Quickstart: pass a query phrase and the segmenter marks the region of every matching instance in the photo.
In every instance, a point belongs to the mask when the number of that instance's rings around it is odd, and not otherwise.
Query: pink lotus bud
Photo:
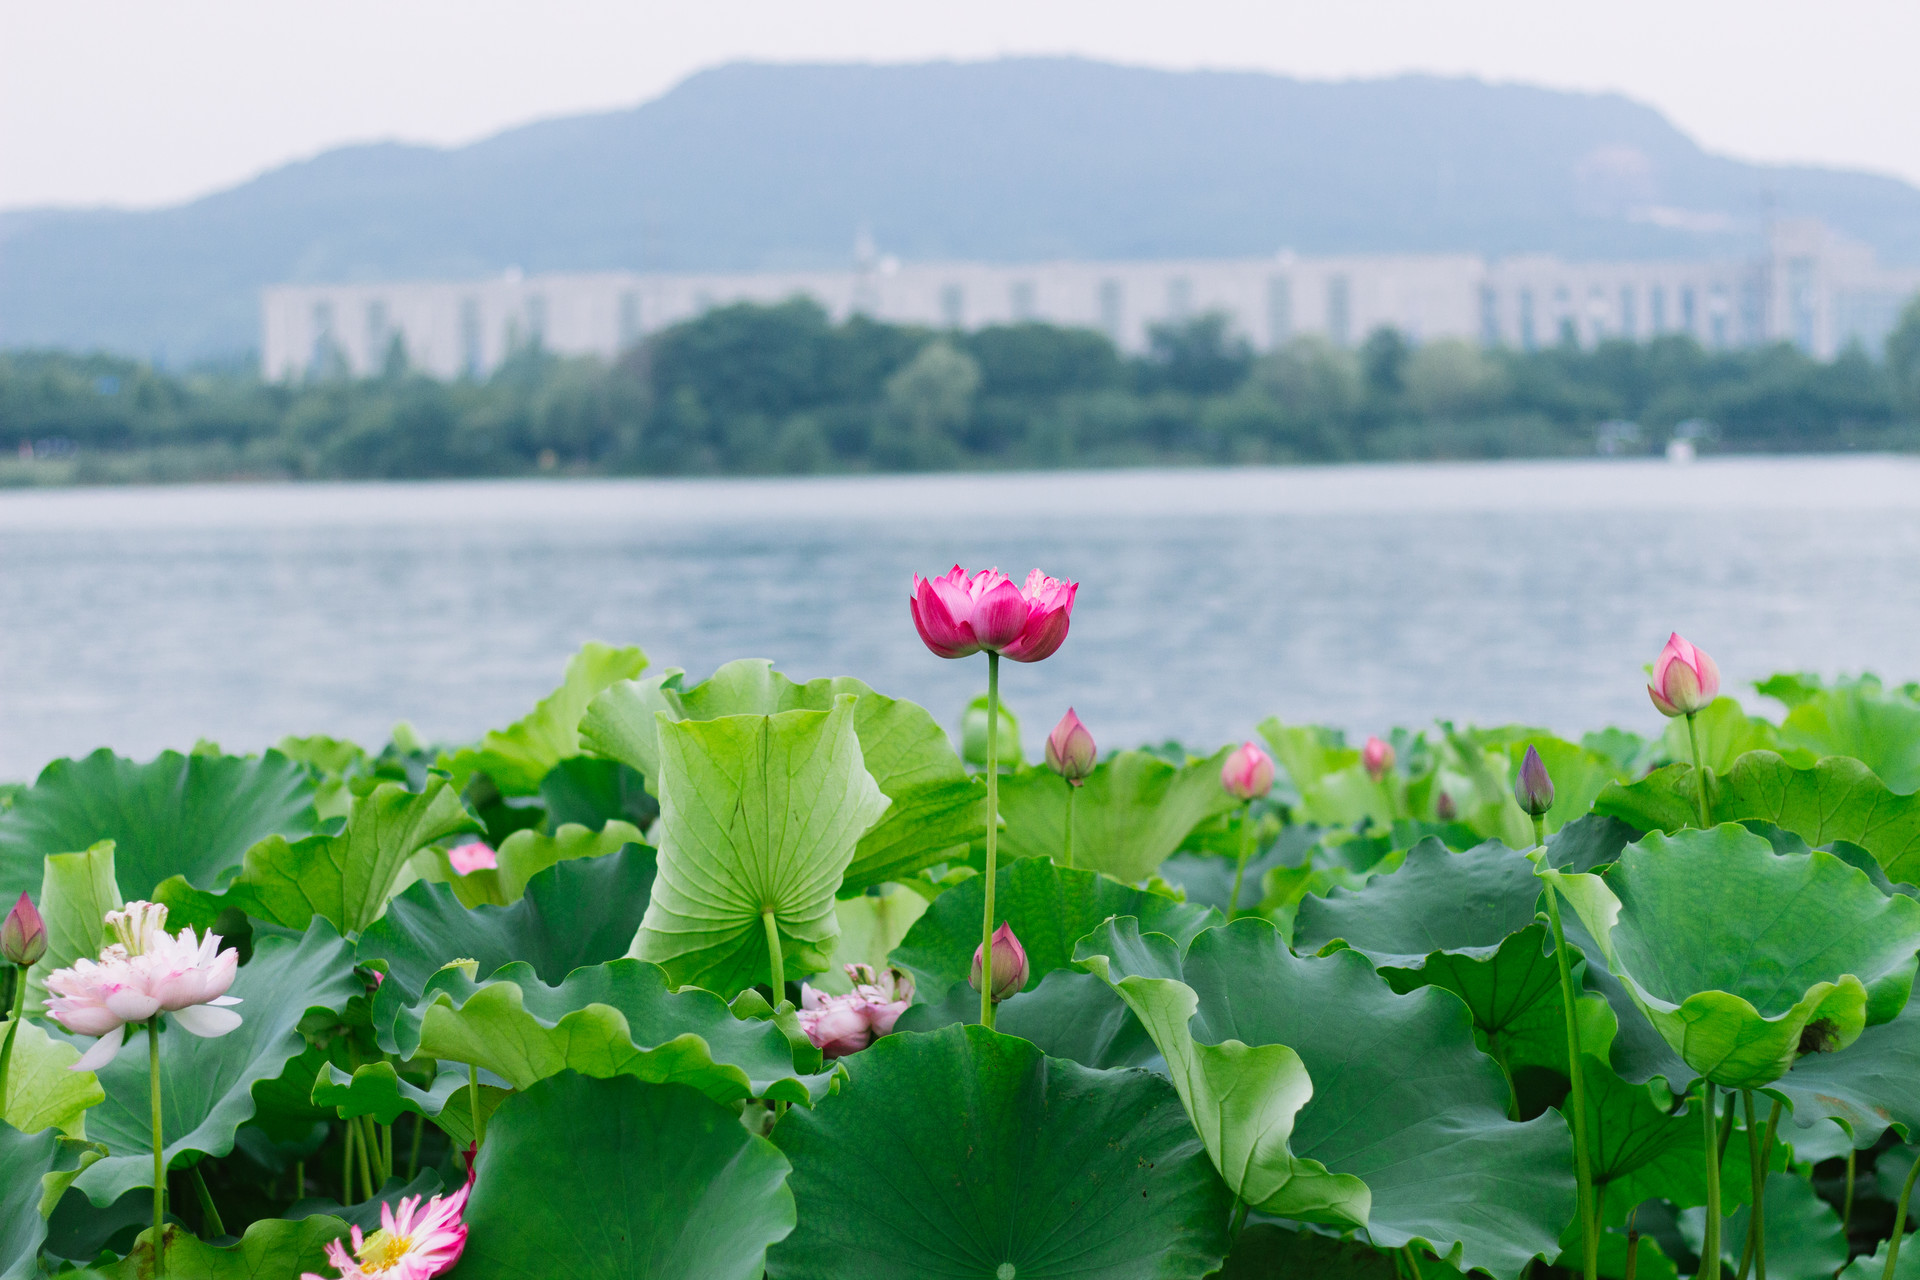
[[[1514,795],[1521,808],[1532,817],[1540,817],[1550,809],[1554,800],[1554,785],[1536,749],[1529,744],[1514,784]]]
[[[46,953],[48,943],[44,922],[31,901],[27,893],[23,892],[0,926],[0,954],[7,962],[24,967],[33,965]]]
[[[1082,780],[1093,771],[1097,757],[1096,743],[1071,706],[1047,738],[1045,756],[1048,767],[1076,786],[1082,785]]]
[[[1052,655],[1066,639],[1077,583],[1059,581],[1033,569],[1022,587],[994,568],[970,575],[957,564],[946,574],[925,580],[915,575],[910,607],[915,626],[926,646],[939,657],[961,658],[985,649],[1021,662],[1035,662]]]
[[[1391,745],[1376,736],[1370,736],[1364,745],[1362,752],[1362,762],[1369,775],[1377,782],[1381,781],[1395,763],[1395,753]]]
[[[1458,812],[1456,803],[1448,792],[1441,790],[1438,794],[1435,801],[1435,813],[1440,822],[1452,822],[1456,820]]]
[[[992,936],[992,950],[991,999],[997,1004],[1023,989],[1028,978],[1029,970],[1026,954],[1009,924],[1002,923]],[[979,991],[982,985],[982,951],[977,946],[969,981],[974,990]]]
[[[1222,768],[1222,784],[1229,794],[1238,800],[1247,801],[1263,796],[1271,789],[1274,777],[1274,768],[1272,758],[1253,742],[1248,741],[1229,755]]]
[[[1711,657],[1674,632],[1655,663],[1648,691],[1656,709],[1668,717],[1693,714],[1709,705],[1717,695],[1720,681],[1717,666]]]
[[[496,852],[486,844],[479,842],[472,842],[455,847],[448,852],[448,860],[457,874],[465,876],[482,869],[497,869],[498,864]]]

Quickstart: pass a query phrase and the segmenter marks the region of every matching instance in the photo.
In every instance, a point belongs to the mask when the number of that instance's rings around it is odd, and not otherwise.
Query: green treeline
[[[1520,352],[1446,340],[1411,346],[1393,330],[1377,330],[1355,351],[1309,337],[1256,356],[1215,315],[1156,330],[1148,353],[1127,357],[1098,332],[1028,324],[946,333],[855,318],[837,325],[811,301],[728,306],[658,333],[612,364],[524,349],[485,381],[439,382],[411,371],[397,346],[381,376],[272,384],[230,370],[170,374],[118,357],[32,352],[0,353],[0,483],[213,479],[230,477],[359,478],[511,475],[545,471],[614,474],[757,474],[981,468],[1560,456],[1592,453],[1602,437],[1618,452],[1655,452],[1678,430],[1713,450],[1742,451],[1920,448],[1920,300],[1915,300],[1878,362],[1856,348],[1822,363],[1789,346],[1710,352],[1684,336]]]

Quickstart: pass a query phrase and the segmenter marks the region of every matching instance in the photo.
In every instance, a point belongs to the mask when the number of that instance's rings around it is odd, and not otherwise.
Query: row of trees
[[[1855,348],[1826,363],[1786,346],[1710,352],[1684,336],[1520,352],[1445,340],[1413,346],[1392,329],[1377,330],[1355,351],[1307,336],[1257,356],[1215,315],[1156,330],[1146,354],[1125,356],[1099,333],[1032,323],[950,334],[856,318],[837,325],[811,301],[725,307],[657,334],[612,364],[525,349],[484,382],[438,383],[393,358],[379,377],[275,385],[232,370],[169,374],[119,357],[0,353],[0,438],[22,457],[2,470],[12,478],[401,477],[515,474],[547,469],[647,475],[1570,455],[1593,452],[1597,431],[1626,448],[1657,449],[1681,422],[1712,424],[1713,447],[1747,451],[1920,446],[1920,299],[1909,308],[1880,361]]]

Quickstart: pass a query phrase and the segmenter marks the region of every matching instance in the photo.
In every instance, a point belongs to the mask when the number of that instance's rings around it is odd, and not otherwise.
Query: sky
[[[1064,53],[1152,67],[1267,70],[1315,79],[1374,77],[1417,71],[1625,94],[1657,107],[1707,147],[1748,160],[1816,163],[1896,174],[1920,184],[1920,82],[1911,60],[1920,43],[1920,4],[1912,0],[1310,0],[947,0],[675,0],[57,0],[0,0],[0,208],[100,204],[152,207],[189,199],[344,143],[384,139],[459,145],[529,120],[632,105],[658,95],[693,71],[735,60],[893,62]]]

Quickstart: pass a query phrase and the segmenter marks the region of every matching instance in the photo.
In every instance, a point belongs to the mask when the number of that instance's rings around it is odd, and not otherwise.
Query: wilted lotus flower
[[[448,859],[456,873],[465,876],[482,869],[497,869],[498,864],[496,852],[483,842],[471,842],[456,847],[448,852]]]
[[[6,962],[23,967],[32,966],[45,954],[48,945],[44,922],[31,901],[27,893],[23,892],[0,926],[0,955]]]
[[[1009,924],[1003,922],[992,935],[991,999],[997,1004],[1022,990],[1028,978],[1029,968],[1025,952]],[[980,948],[976,948],[969,979],[970,985],[977,991],[982,989],[983,956]]]
[[[434,1196],[421,1211],[421,1196],[403,1197],[396,1212],[392,1204],[382,1204],[382,1227],[368,1236],[356,1225],[351,1230],[352,1253],[337,1239],[326,1245],[328,1263],[339,1272],[339,1280],[427,1280],[448,1273],[461,1256],[469,1229],[461,1219],[472,1187],[472,1156],[468,1156],[469,1181],[450,1196]],[[313,1273],[303,1273],[301,1280],[328,1280]]]
[[[46,985],[56,996],[45,1003],[54,1018],[72,1033],[99,1037],[71,1070],[91,1071],[107,1065],[123,1046],[126,1024],[143,1022],[161,1012],[172,1012],[178,1025],[202,1038],[223,1036],[241,1025],[241,1016],[225,1007],[241,1002],[225,995],[234,978],[238,961],[237,951],[220,949],[220,936],[210,932],[200,939],[190,927],[170,936],[165,930],[167,907],[155,903],[135,902],[106,915],[106,923],[117,940],[103,949],[98,962],[83,959],[48,975]]]
[[[1057,581],[1034,568],[1022,588],[997,569],[982,570],[971,577],[957,564],[947,574],[925,580],[915,575],[911,611],[918,632],[930,651],[944,658],[961,658],[986,649],[1019,662],[1037,662],[1053,654],[1066,639],[1077,583]]]
[[[1222,784],[1229,794],[1240,801],[1248,801],[1265,795],[1271,788],[1274,778],[1274,768],[1272,758],[1253,742],[1248,741],[1229,755],[1222,767]]]
[[[1394,764],[1395,753],[1391,745],[1376,736],[1370,736],[1364,745],[1362,752],[1362,762],[1367,772],[1376,782],[1381,781]]]
[[[1554,785],[1536,749],[1529,744],[1513,787],[1515,797],[1521,808],[1530,816],[1537,818],[1548,812],[1554,802]]]
[[[1711,657],[1675,632],[1670,637],[1655,663],[1648,691],[1655,707],[1668,717],[1694,714],[1711,704],[1718,693],[1720,678],[1717,666]]]
[[[894,968],[878,976],[870,965],[856,963],[844,966],[854,988],[848,995],[829,994],[803,983],[799,1022],[808,1039],[830,1059],[865,1049],[871,1040],[891,1033],[900,1015],[909,1007],[915,989],[911,977]]]
[[[1071,706],[1049,735],[1044,749],[1047,766],[1077,787],[1094,769],[1097,759],[1097,747],[1091,735]]]

